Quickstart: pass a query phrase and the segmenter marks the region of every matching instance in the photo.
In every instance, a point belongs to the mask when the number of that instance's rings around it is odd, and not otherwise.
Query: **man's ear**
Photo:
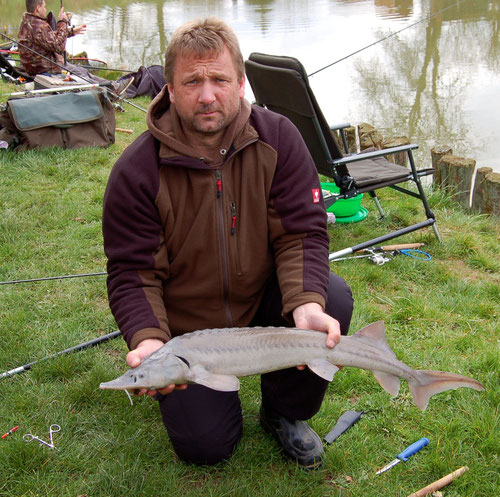
[[[242,75],[242,77],[239,84],[239,98],[242,99],[244,98],[245,92],[245,75]]]
[[[173,85],[171,83],[167,83],[167,85],[169,96],[170,103],[175,104],[175,100],[174,93]]]

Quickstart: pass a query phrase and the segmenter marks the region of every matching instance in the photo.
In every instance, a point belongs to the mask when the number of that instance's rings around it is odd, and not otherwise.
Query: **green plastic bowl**
[[[357,214],[361,207],[361,200],[364,194],[360,194],[352,198],[346,199],[341,199],[337,200],[334,204],[327,208],[327,212],[331,212],[337,217],[349,217]],[[339,188],[333,183],[324,182],[326,183],[321,183],[321,189],[329,191],[335,193],[339,193]]]

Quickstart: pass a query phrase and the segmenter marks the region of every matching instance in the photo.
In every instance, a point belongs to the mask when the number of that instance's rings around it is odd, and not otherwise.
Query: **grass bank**
[[[472,376],[486,385],[484,393],[463,389],[435,395],[424,413],[415,408],[405,383],[396,399],[382,390],[369,372],[347,368],[336,375],[320,412],[310,423],[321,436],[325,435],[344,411],[351,409],[366,412],[360,421],[326,450],[325,465],[317,472],[304,472],[283,459],[274,442],[258,426],[259,378],[243,378],[241,391],[244,413],[244,437],[233,458],[225,464],[207,468],[187,466],[177,459],[160,420],[155,402],[148,398],[135,399],[133,408],[123,393],[98,390],[98,384],[124,372],[125,345],[121,340],[36,365],[28,372],[0,380],[0,432],[20,425],[19,431],[0,441],[0,496],[70,496],[109,497],[149,495],[192,496],[405,496],[464,465],[471,469],[442,492],[446,497],[499,495],[499,409],[500,387],[499,332],[500,272],[498,219],[468,214],[452,201],[454,196],[432,191],[429,198],[445,243],[438,244],[430,229],[401,238],[401,242],[423,242],[432,260],[424,261],[400,255],[381,267],[362,259],[333,262],[331,267],[351,284],[356,303],[351,332],[379,318],[386,322],[387,340],[399,358],[414,368],[445,370]],[[126,112],[117,114],[117,126],[134,130],[132,135],[117,133],[117,143],[107,149],[62,150],[50,149],[22,152],[0,151],[0,281],[103,271],[105,267],[100,221],[103,193],[110,170],[122,150],[145,129],[143,112],[125,105]],[[0,285],[0,373],[117,329],[108,309],[104,276]],[[330,226],[333,250],[380,233],[380,225],[403,226],[418,210],[417,201],[389,193],[381,196],[389,217],[377,222],[374,208],[366,197],[362,203],[371,213],[362,223]],[[430,446],[380,477],[374,473],[407,446],[424,436],[430,439]],[[63,431],[54,435],[57,451],[21,439],[23,434],[32,433],[46,440],[50,423],[58,423]],[[0,84],[1,95],[13,90],[11,86]],[[148,99],[137,99],[133,101],[146,108]]]

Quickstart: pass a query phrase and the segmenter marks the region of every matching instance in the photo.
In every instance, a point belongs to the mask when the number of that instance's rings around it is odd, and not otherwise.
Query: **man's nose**
[[[199,102],[208,105],[212,103],[216,100],[213,84],[209,81],[205,81],[202,85],[199,97]]]

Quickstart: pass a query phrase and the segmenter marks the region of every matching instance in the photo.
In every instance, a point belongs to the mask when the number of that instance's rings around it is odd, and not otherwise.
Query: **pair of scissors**
[[[50,443],[45,441],[38,437],[30,433],[24,435],[23,438],[26,442],[31,442],[35,440],[41,444],[53,449],[57,449],[56,448],[53,441],[53,434],[61,431],[61,427],[59,425],[55,424],[51,424],[49,428],[49,435]]]

